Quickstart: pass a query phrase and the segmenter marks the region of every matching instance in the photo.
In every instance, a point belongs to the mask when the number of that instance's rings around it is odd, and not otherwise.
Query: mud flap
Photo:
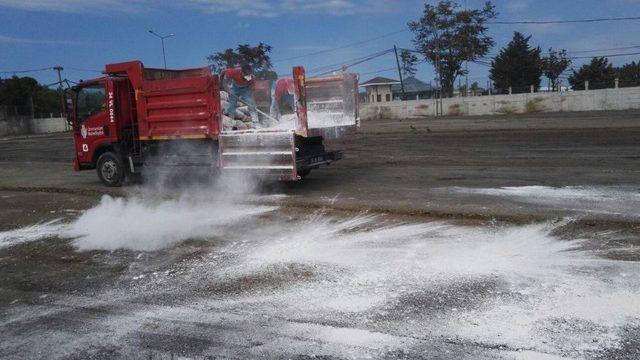
[[[219,137],[220,165],[221,171],[225,173],[234,172],[240,172],[252,176],[282,180],[294,181],[299,179],[296,166],[296,157],[295,134],[293,130],[248,130],[246,131],[231,131],[221,133]]]

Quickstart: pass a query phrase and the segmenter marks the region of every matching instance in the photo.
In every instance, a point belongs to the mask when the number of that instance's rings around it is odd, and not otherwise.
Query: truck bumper
[[[306,138],[298,136],[291,130],[255,130],[253,131],[242,131],[224,132],[219,137],[220,169],[224,172],[241,172],[254,175],[263,178],[277,179],[283,181],[294,181],[299,180],[309,171],[323,165],[327,165],[342,158],[342,151],[325,151],[321,137],[313,138]]]
[[[340,151],[330,151],[319,154],[298,158],[296,162],[296,166],[299,172],[309,169],[314,169],[319,167],[322,165],[328,165],[343,158],[343,153]]]

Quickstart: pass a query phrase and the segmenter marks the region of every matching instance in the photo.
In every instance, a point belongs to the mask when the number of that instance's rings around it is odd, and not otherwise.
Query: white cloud
[[[25,44],[30,44],[53,45],[81,45],[84,43],[80,42],[67,40],[37,39],[31,39],[15,37],[0,35],[0,44],[18,44],[16,45]]]
[[[299,14],[303,15],[308,14],[349,15],[363,13],[384,13],[392,11],[401,6],[398,2],[391,0],[185,0],[179,4],[165,1],[157,2],[148,0],[15,0],[0,0],[0,7],[12,8],[31,11],[44,11],[71,12],[75,13],[96,11],[127,12],[138,12],[165,7],[187,6],[203,12],[212,14],[227,13],[243,17],[263,17],[270,18],[284,15]]]
[[[282,9],[292,12],[296,11],[307,12],[317,12],[328,13],[336,15],[341,15],[365,10],[366,6],[362,4],[358,5],[354,1],[344,0],[335,0],[319,1],[311,0],[313,1],[295,0],[286,0],[282,2]]]
[[[48,11],[78,13],[92,11],[129,12],[137,12],[144,9],[140,6],[147,2],[146,0],[26,0],[0,0],[0,7],[4,7],[30,11]]]
[[[236,0],[232,1],[222,0],[188,0],[187,3],[191,6],[207,13],[234,13],[239,16],[266,17],[274,17],[279,15],[277,9],[265,0]]]
[[[529,4],[527,0],[511,0],[506,6],[507,11],[512,13],[515,12],[519,12],[525,9],[529,6]]]

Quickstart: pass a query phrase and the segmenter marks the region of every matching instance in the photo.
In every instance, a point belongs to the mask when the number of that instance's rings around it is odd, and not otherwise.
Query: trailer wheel
[[[312,169],[308,168],[300,171],[298,171],[298,176],[300,176],[300,179],[304,179],[306,177],[310,174],[311,170]]]
[[[96,168],[99,179],[106,185],[112,187],[117,187],[121,186],[125,178],[125,171],[123,163],[113,152],[106,152],[98,158]]]

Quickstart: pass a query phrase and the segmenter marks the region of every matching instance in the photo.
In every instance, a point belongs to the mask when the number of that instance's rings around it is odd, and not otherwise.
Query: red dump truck
[[[103,77],[81,82],[68,93],[68,119],[72,126],[75,146],[74,171],[96,169],[99,179],[107,186],[121,186],[127,177],[139,174],[148,166],[202,166],[225,172],[240,172],[273,179],[294,181],[302,178],[313,169],[340,159],[341,152],[325,150],[323,138],[351,130],[358,126],[358,80],[355,74],[346,74],[329,78],[306,79],[303,67],[292,68],[295,81],[295,118],[291,127],[268,129],[235,131],[223,129],[219,79],[208,67],[182,70],[173,70],[145,68],[140,60],[106,65]]]

